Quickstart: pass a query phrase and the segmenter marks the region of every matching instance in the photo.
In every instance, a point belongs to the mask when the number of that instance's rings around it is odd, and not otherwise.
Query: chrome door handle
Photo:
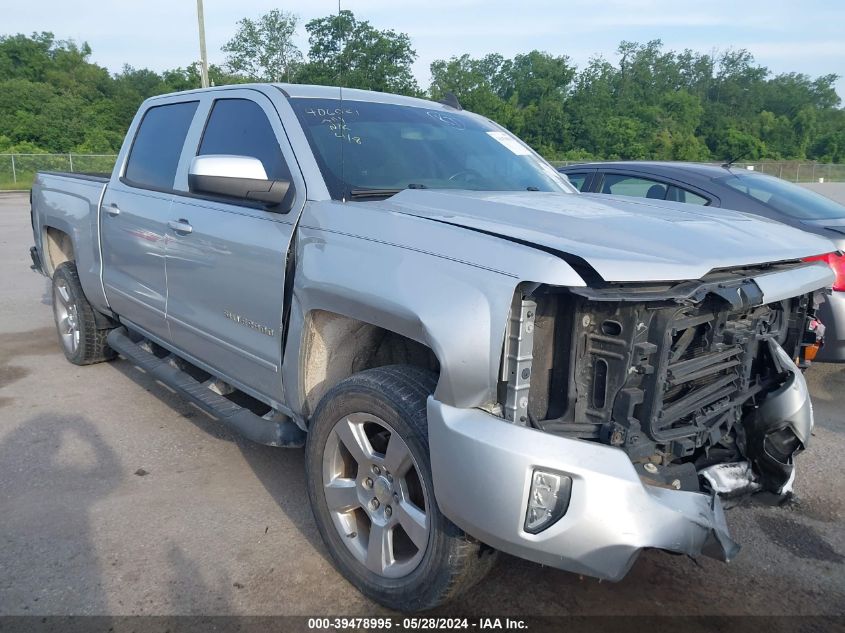
[[[173,230],[178,233],[184,234],[188,234],[192,232],[192,227],[188,221],[183,219],[178,220],[174,220],[168,221],[168,226]]]
[[[120,214],[120,208],[114,203],[112,203],[106,207],[106,213],[114,218]]]

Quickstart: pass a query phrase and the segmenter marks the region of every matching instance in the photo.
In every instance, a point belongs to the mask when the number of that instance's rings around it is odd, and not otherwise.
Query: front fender
[[[353,204],[314,203],[299,227],[296,250],[296,269],[283,376],[286,400],[295,412],[303,411],[300,363],[306,317],[312,310],[323,310],[360,320],[402,335],[430,347],[440,363],[441,373],[436,392],[437,400],[458,407],[475,407],[494,402],[506,321],[515,288],[523,280],[560,285],[585,285],[579,276],[562,260],[526,246],[422,219],[383,212],[374,214]]]

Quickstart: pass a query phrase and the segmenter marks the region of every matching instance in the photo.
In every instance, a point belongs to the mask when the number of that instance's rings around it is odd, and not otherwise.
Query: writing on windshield
[[[362,193],[371,190],[383,193],[407,188],[460,189],[484,191],[546,191],[573,192],[561,175],[518,139],[486,119],[466,113],[406,105],[327,99],[293,98],[291,103],[304,130],[333,198],[344,199],[352,192]]]

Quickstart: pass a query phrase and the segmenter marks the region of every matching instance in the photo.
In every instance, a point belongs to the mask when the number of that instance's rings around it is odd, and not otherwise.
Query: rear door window
[[[146,111],[137,132],[130,152],[124,177],[132,185],[153,189],[168,190],[173,188],[177,168],[187,133],[192,121],[198,105],[198,101],[192,101],[152,107]]]
[[[607,173],[604,177],[601,192],[607,194],[629,196],[665,200],[668,187],[666,184],[651,179],[635,176],[620,174]]]
[[[670,184],[667,194],[666,199],[667,200],[690,204],[705,206],[710,204],[710,200],[702,196],[685,189]]]
[[[291,176],[274,131],[262,107],[253,101],[246,99],[220,99],[215,102],[204,132],[198,155],[232,155],[254,157],[261,161],[269,180],[290,180]]]

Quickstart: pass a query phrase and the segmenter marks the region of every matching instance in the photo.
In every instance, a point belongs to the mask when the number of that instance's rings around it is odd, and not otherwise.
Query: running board
[[[160,358],[142,347],[143,343],[139,344],[133,341],[124,327],[111,330],[107,338],[108,345],[122,356],[157,380],[178,392],[195,404],[246,438],[257,443],[270,446],[292,448],[304,447],[306,434],[289,418],[280,419],[281,414],[271,411],[268,417],[262,417],[224,397],[212,389],[219,381],[200,382],[178,367],[181,360],[173,354]]]

